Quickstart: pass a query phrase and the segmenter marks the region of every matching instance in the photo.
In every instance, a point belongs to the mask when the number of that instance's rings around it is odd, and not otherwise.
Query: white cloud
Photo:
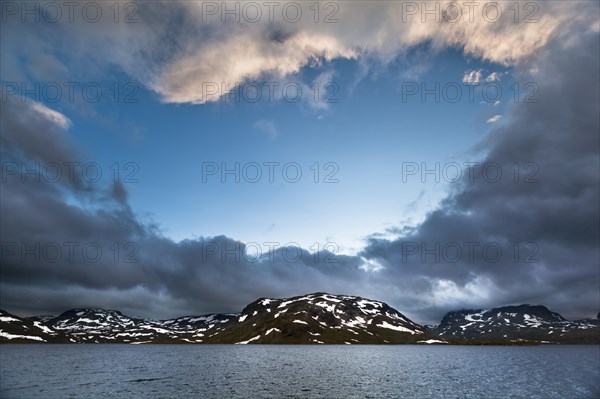
[[[502,117],[501,115],[496,115],[490,118],[485,122],[489,123],[495,123],[499,121]]]
[[[469,70],[471,71],[466,71],[463,77],[463,83],[472,85],[476,85],[480,83],[481,82],[482,74],[482,70]]]
[[[164,67],[160,75],[153,84],[153,88],[162,95],[163,101],[174,103],[203,103],[217,100],[228,91],[251,79],[257,79],[269,75],[276,79],[280,79],[300,71],[301,68],[312,63],[318,63],[322,60],[329,61],[335,58],[355,58],[358,54],[353,50],[344,46],[334,36],[307,32],[297,32],[282,43],[265,39],[259,35],[247,34],[236,34],[222,41],[207,44],[190,54],[185,54]]]
[[[470,70],[466,71],[463,77],[463,83],[473,85],[479,84],[483,81],[488,82],[495,82],[500,81],[500,77],[501,75],[497,72],[493,72],[484,79],[482,79],[484,70],[481,69],[477,70]]]
[[[42,103],[34,102],[30,102],[30,107],[49,121],[63,129],[68,129],[72,124],[69,118],[59,112],[49,108]]]
[[[500,74],[496,72],[494,72],[487,76],[485,80],[487,82],[496,82],[501,80],[500,78]]]
[[[492,282],[489,278],[482,276],[477,276],[471,281],[462,286],[457,285],[453,280],[437,279],[432,281],[433,285],[431,303],[435,305],[454,306],[459,307],[469,303],[473,306],[480,306],[488,300],[495,288]]]

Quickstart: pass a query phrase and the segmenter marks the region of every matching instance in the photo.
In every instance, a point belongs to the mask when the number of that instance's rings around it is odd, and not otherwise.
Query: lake
[[[184,398],[386,398],[390,397],[413,398],[436,397],[461,398],[600,398],[600,346],[424,346],[402,345],[393,346],[341,345],[306,346],[270,345],[93,345],[12,345],[0,345],[0,397],[5,398]]]

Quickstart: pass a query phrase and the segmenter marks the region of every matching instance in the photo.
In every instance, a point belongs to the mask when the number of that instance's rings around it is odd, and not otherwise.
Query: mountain
[[[176,319],[155,321],[147,319],[131,318],[115,310],[93,309],[73,309],[45,322],[48,327],[55,331],[63,333],[73,342],[113,343],[146,342],[202,342],[203,333],[216,325],[227,322],[235,316],[225,314],[181,317]]]
[[[352,296],[329,295],[322,292],[309,295],[283,299],[261,298],[245,307],[239,317],[224,324],[220,330],[207,337],[206,342],[223,343],[314,343],[318,344],[369,343],[375,344],[388,343],[415,343],[422,340],[425,332],[423,328],[383,302]]]
[[[420,326],[383,302],[355,296],[315,293],[284,299],[260,298],[246,306],[240,314],[210,314],[199,316],[188,316],[165,320],[154,320],[129,317],[116,310],[86,308],[69,310],[56,317],[42,316],[22,318],[0,310],[0,343],[191,343],[234,344],[394,344],[406,343],[445,344],[596,343],[600,343],[600,319],[570,321],[542,306],[525,305],[501,307],[487,310],[464,310],[447,313],[438,326]]]
[[[115,310],[93,309],[72,309],[52,318],[46,316],[25,319],[5,313],[0,321],[0,342],[57,342],[102,343],[273,343],[313,344],[324,343],[414,343],[424,339],[424,329],[385,303],[353,296],[339,296],[322,293],[317,293],[305,296],[280,299],[261,298],[245,307],[241,314],[212,314],[200,316],[189,316],[166,320],[152,320],[128,317]]]
[[[40,321],[23,318],[16,316],[2,310],[0,310],[0,343],[5,342],[21,343],[36,342],[42,343],[45,342],[66,342],[64,336],[57,332],[46,326]]]
[[[567,320],[560,315],[541,305],[525,305],[507,306],[484,310],[465,310],[450,312],[446,314],[439,325],[430,332],[442,338],[455,338],[485,341],[536,341],[558,343],[600,343],[600,319],[590,319],[574,321]]]

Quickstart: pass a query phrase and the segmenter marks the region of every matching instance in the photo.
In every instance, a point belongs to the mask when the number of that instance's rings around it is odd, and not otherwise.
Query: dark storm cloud
[[[480,164],[471,170],[471,182],[466,175],[461,185],[418,228],[391,241],[373,236],[361,255],[376,260],[386,266],[386,273],[400,283],[399,303],[410,292],[421,292],[424,297],[448,290],[448,285],[473,292],[472,296],[452,301],[455,307],[476,307],[512,303],[542,303],[571,316],[589,316],[595,314],[600,306],[599,211],[600,135],[599,116],[599,44],[597,32],[578,36],[578,45],[564,46],[556,40],[536,59],[528,60],[540,70],[532,73],[524,68],[518,69],[517,82],[534,82],[539,86],[538,103],[513,104],[508,122],[494,130],[479,148],[487,154]],[[493,254],[487,257],[477,250],[471,262],[464,256],[456,263],[445,262],[453,253],[437,263],[432,255],[406,256],[414,250],[411,243],[426,245],[431,249],[435,244],[462,243],[467,242],[498,243],[506,256],[495,262]],[[497,183],[483,177],[482,168],[488,164],[502,165],[503,176]],[[449,303],[429,301],[422,311],[431,318],[448,309]],[[535,247],[523,248],[519,261],[515,261],[514,242],[534,243]],[[533,263],[524,263],[522,257],[537,248]],[[516,183],[514,174],[514,164],[519,164],[521,172]],[[529,184],[522,181],[530,176]],[[477,290],[484,285],[483,293]]]

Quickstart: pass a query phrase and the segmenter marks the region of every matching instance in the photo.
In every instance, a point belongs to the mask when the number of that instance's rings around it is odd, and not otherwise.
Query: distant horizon
[[[83,307],[77,307],[69,308],[54,314],[18,314],[1,307],[0,309],[6,312],[17,316],[30,318],[35,317],[57,317],[66,312],[77,310],[91,310],[114,311],[118,312],[128,317],[138,318],[152,320],[172,320],[185,317],[194,317],[219,314],[228,315],[234,315],[242,313],[243,307],[237,312],[218,312],[196,313],[185,314],[177,316],[165,318],[161,318],[143,317],[129,314],[117,308],[104,308],[95,306]],[[543,304],[519,303],[521,304],[513,304],[497,305],[492,307],[482,308],[456,309],[448,311],[444,316],[449,313],[467,311],[487,311],[500,308],[526,306],[536,307],[540,306],[545,308],[554,313],[557,313],[566,319],[571,321],[593,319],[599,318],[596,316],[600,314],[600,307],[597,314],[589,317],[575,318],[566,317],[561,313],[555,311]],[[245,306],[263,299],[275,299],[280,300],[296,298],[313,295],[322,294],[338,297],[351,297],[362,298],[373,301],[381,302],[386,304],[400,313],[405,314],[402,310],[375,298],[368,298],[357,295],[343,294],[335,294],[320,291],[287,297],[260,297],[243,306]],[[439,323],[443,317],[442,315],[437,322],[433,321],[416,321],[420,325],[430,325]],[[410,320],[415,321],[412,317]]]
[[[7,1],[2,3],[1,39],[0,116],[0,307],[31,315],[52,313],[87,304],[156,319],[182,314],[236,311],[258,297],[289,297],[308,292],[346,292],[383,301],[412,319],[430,322],[452,310],[487,308],[501,304],[540,303],[571,319],[590,317],[600,310],[600,48],[599,4],[590,1],[465,4],[458,2],[293,2],[284,0],[275,4],[202,2],[86,2],[85,6],[57,3]]]

